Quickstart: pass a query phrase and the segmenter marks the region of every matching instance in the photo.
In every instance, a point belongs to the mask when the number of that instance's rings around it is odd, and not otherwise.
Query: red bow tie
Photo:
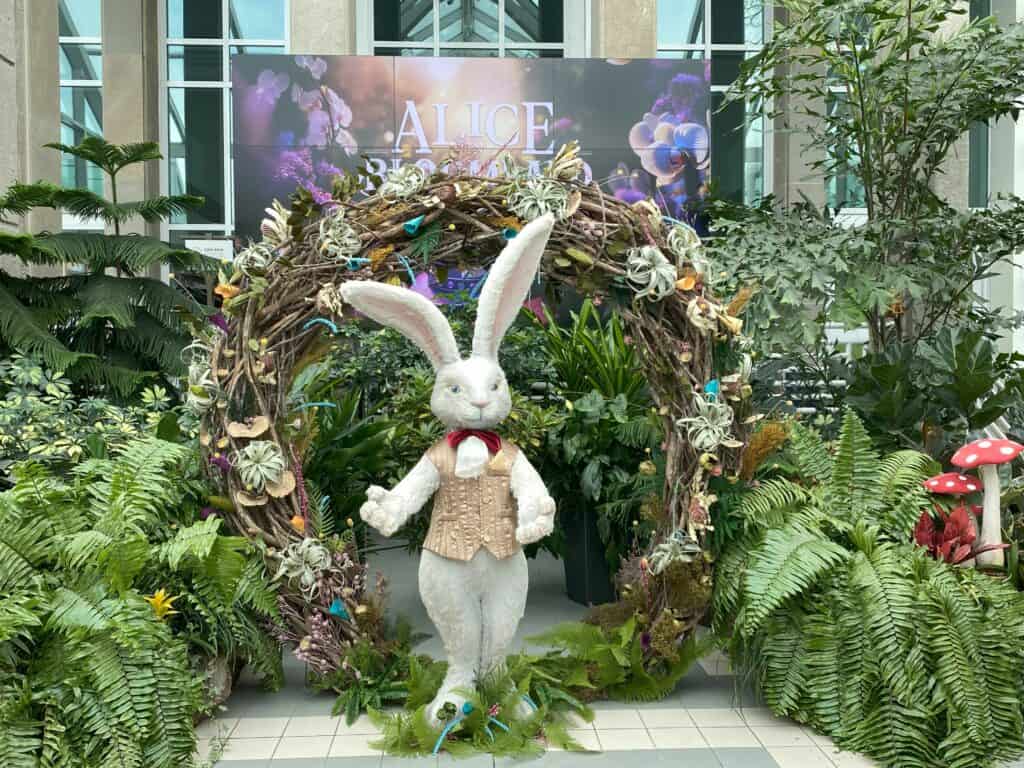
[[[464,440],[470,437],[475,437],[484,442],[487,447],[490,454],[495,454],[501,450],[502,441],[499,435],[495,432],[487,430],[465,429],[460,429],[448,433],[446,437],[448,443],[454,450]]]

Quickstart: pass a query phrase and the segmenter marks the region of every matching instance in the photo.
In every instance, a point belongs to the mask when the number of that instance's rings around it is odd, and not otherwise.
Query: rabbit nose
[[[472,406],[482,409],[488,405],[489,401],[487,400],[474,399],[470,401]]]

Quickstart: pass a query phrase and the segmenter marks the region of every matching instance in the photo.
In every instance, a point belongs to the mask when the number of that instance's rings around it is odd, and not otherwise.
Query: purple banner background
[[[233,139],[236,234],[255,238],[264,209],[275,198],[283,200],[299,185],[326,199],[333,174],[369,162],[380,175],[404,163],[417,162],[432,171],[459,145],[460,155],[477,172],[495,172],[488,164],[504,148],[538,171],[566,141],[579,140],[589,175],[607,191],[629,202],[652,196],[670,216],[687,219],[687,206],[703,196],[710,169],[708,129],[710,95],[708,62],[691,60],[505,59],[263,55],[233,57]]]

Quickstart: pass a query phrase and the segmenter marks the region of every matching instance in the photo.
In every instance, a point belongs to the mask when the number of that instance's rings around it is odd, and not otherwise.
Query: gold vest
[[[423,547],[441,556],[458,561],[469,561],[482,546],[498,558],[503,559],[515,554],[521,549],[515,537],[517,523],[517,506],[510,487],[510,471],[519,449],[511,443],[503,441],[501,451],[492,457],[479,476],[472,478],[460,478],[455,475],[456,450],[450,447],[446,440],[441,440],[429,449],[426,455],[439,471],[441,485],[435,495],[431,522]]]

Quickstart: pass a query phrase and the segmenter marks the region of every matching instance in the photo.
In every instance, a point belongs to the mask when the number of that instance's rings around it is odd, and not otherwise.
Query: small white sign
[[[183,242],[186,248],[200,253],[208,257],[220,260],[229,263],[234,262],[234,248],[232,239],[221,238],[223,239],[187,239]]]

